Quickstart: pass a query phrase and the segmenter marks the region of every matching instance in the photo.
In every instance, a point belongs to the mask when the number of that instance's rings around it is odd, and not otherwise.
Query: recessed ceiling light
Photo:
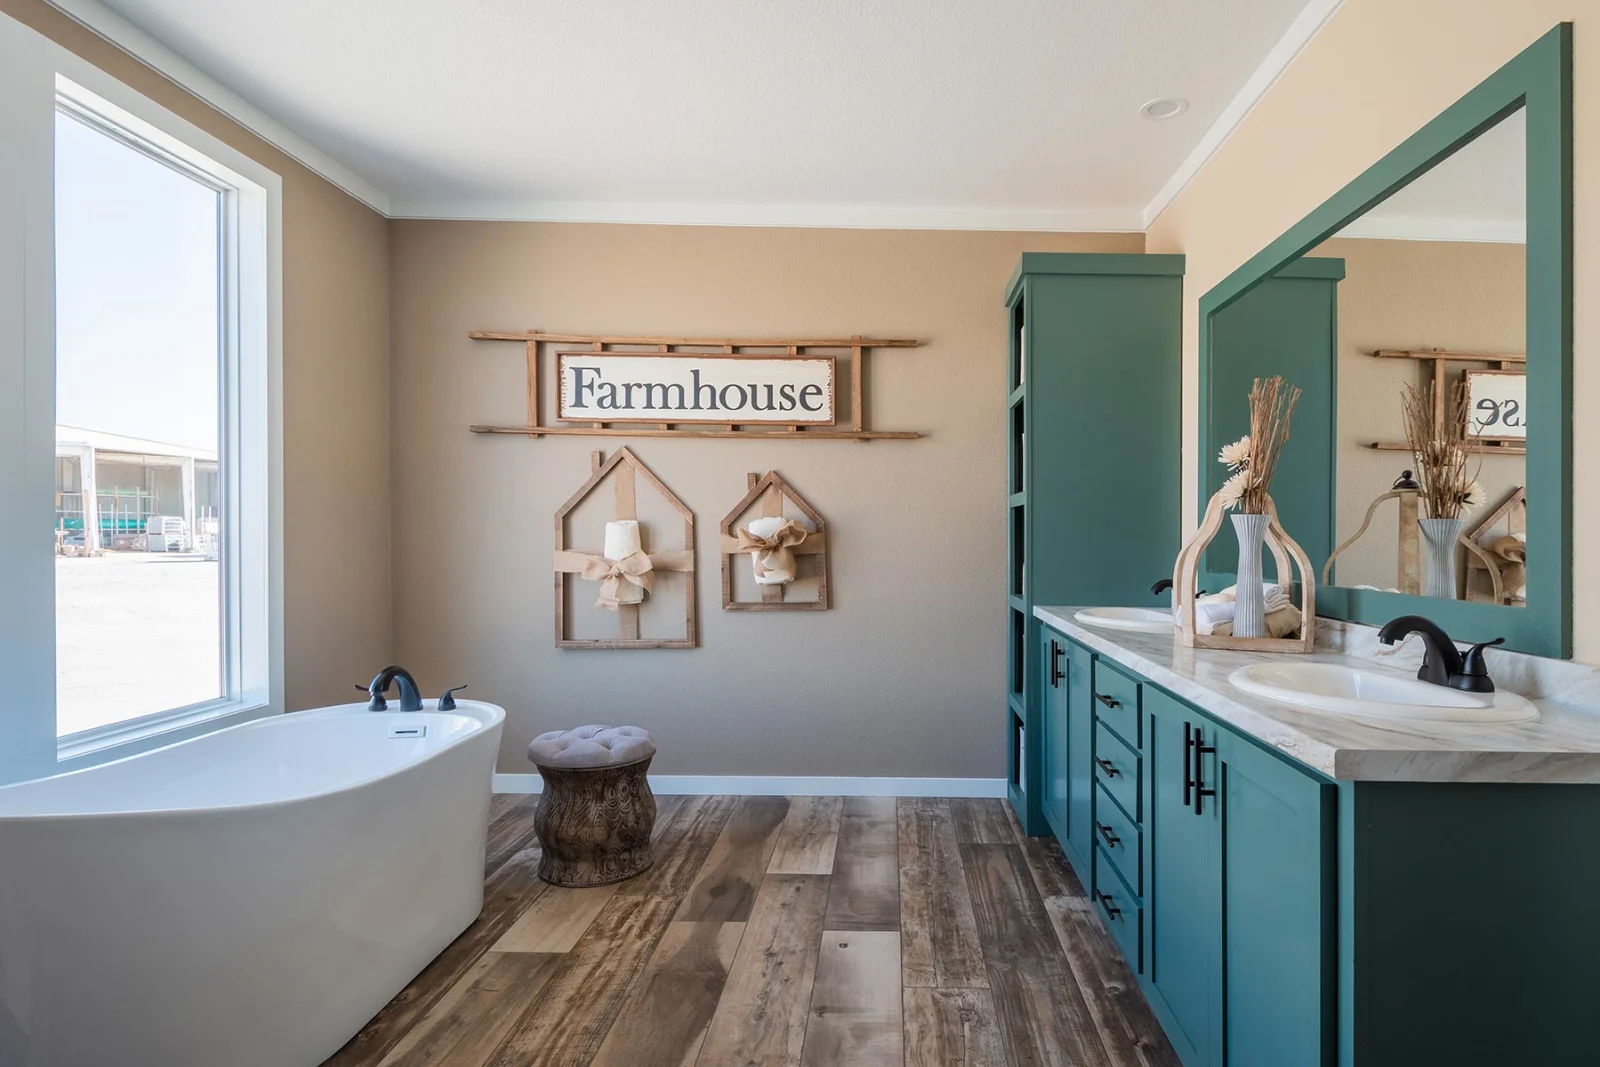
[[[1188,100],[1181,98],[1156,98],[1143,105],[1139,112],[1144,118],[1152,120],[1164,120],[1174,118],[1188,109]]]

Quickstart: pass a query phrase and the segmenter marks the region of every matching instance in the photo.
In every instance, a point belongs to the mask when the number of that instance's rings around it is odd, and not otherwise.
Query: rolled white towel
[[[603,556],[610,561],[619,562],[643,551],[638,520],[615,520],[605,524]],[[622,581],[618,587],[617,604],[638,604],[644,600],[646,590],[630,581]]]
[[[782,517],[762,517],[749,522],[748,529],[753,536],[764,538],[770,538],[784,526],[787,520]],[[766,574],[757,573],[755,579],[756,585],[783,585],[794,580],[794,572],[772,565],[778,561],[774,558],[769,561],[769,569]],[[758,551],[750,553],[753,560],[759,560],[764,553]]]
[[[620,561],[642,550],[639,524],[637,520],[617,520],[605,523],[603,556],[614,561]]]

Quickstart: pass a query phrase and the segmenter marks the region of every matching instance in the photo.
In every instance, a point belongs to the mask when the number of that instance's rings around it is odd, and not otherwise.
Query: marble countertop
[[[1385,721],[1299,710],[1238,690],[1227,679],[1239,666],[1283,658],[1280,654],[1185,648],[1170,635],[1101,629],[1074,621],[1075,607],[1035,607],[1035,615],[1056,630],[1140,674],[1219,719],[1329,777],[1354,781],[1600,783],[1600,667],[1490,650],[1487,663],[1498,686],[1532,699],[1540,709],[1540,719],[1522,724],[1465,724]],[[1318,619],[1317,651],[1295,660],[1359,665],[1363,669],[1413,677],[1421,659],[1420,641],[1414,638],[1393,651],[1377,643],[1375,628]]]

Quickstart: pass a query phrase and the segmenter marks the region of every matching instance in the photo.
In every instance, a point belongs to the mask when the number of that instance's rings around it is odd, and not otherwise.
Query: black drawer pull
[[[1217,796],[1216,788],[1205,787],[1202,777],[1202,756],[1216,753],[1217,747],[1205,745],[1201,728],[1196,727],[1191,730],[1190,724],[1185,723],[1186,747],[1192,752],[1192,756],[1186,753],[1186,765],[1192,757],[1192,773],[1186,771],[1185,788],[1185,802],[1188,803],[1191,789],[1193,797],[1192,810],[1195,815],[1203,815],[1203,798]]]
[[[1066,650],[1053,639],[1051,639],[1050,670],[1052,688],[1058,688],[1060,681],[1066,676],[1059,666],[1061,658]]]
[[[1095,699],[1108,708],[1113,709],[1121,706],[1120,702],[1106,694],[1095,692]]]
[[[1102,891],[1097,889],[1095,894],[1110,918],[1116,918],[1120,916],[1123,911],[1115,905],[1114,898]]]
[[[1095,761],[1099,766],[1104,774],[1109,778],[1119,777],[1121,773],[1114,763],[1104,758],[1099,757],[1095,757]]]
[[[1120,844],[1121,840],[1111,827],[1102,823],[1097,823],[1097,829],[1108,846],[1114,847]]]

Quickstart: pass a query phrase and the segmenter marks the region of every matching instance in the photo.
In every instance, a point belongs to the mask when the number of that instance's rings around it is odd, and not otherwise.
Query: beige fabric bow
[[[624,580],[630,582],[648,593],[653,585],[652,563],[648,555],[642,552],[636,552],[617,562],[601,556],[585,555],[583,567],[579,573],[582,578],[601,582],[600,592],[596,602],[597,608],[614,611],[619,609],[619,594]]]
[[[795,554],[792,549],[806,540],[809,531],[792,520],[786,520],[770,537],[763,537],[754,534],[744,527],[737,530],[739,550],[756,553],[754,560],[754,570],[757,578],[763,578],[776,571],[794,576],[796,568]]]
[[[1514,596],[1526,586],[1526,543],[1513,536],[1507,535],[1499,538],[1489,545],[1489,553],[1503,561],[1500,568],[1503,589]]]

